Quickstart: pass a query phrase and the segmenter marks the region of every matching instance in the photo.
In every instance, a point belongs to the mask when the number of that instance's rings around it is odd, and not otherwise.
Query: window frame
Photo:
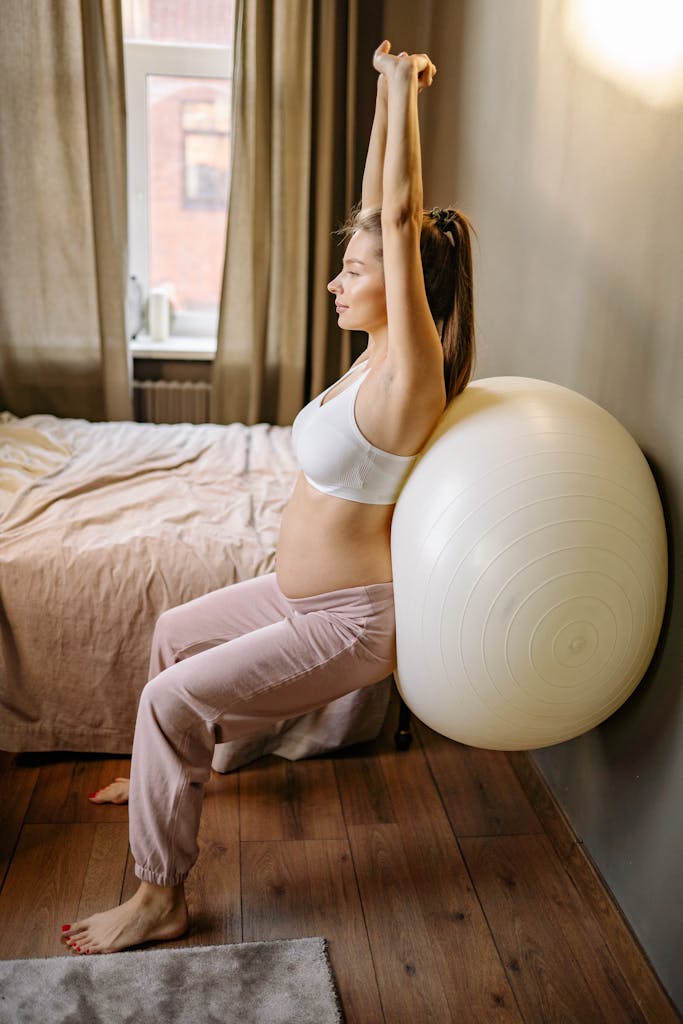
[[[203,44],[185,44],[132,40],[124,40],[124,58],[127,128],[128,224],[129,274],[137,278],[142,289],[144,303],[148,299],[150,286],[149,273],[148,170],[146,79],[148,75],[166,75],[175,77],[214,78],[231,81],[233,69],[232,47]],[[199,337],[217,337],[218,313],[194,312],[178,312],[174,318],[172,336]]]

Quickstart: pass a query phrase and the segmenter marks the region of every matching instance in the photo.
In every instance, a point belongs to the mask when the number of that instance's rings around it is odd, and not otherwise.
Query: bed
[[[156,617],[164,610],[229,583],[272,571],[281,515],[297,474],[288,427],[266,425],[162,425],[125,422],[96,423],[37,415],[22,418],[0,413],[0,748],[9,751],[61,751],[130,753],[138,698],[146,681],[149,646]],[[216,746],[213,767],[227,772],[269,752],[294,760],[372,738],[379,732],[390,699],[391,679],[342,697],[316,712],[281,722],[261,734]]]

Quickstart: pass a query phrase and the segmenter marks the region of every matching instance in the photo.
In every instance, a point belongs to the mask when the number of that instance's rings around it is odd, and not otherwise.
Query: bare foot
[[[92,803],[101,804],[105,803],[120,804],[120,805],[128,803],[130,779],[117,777],[114,782],[108,785],[95,793],[89,794],[89,799]]]
[[[76,924],[63,927],[63,939],[74,952],[81,954],[111,953],[152,941],[171,940],[180,937],[188,928],[189,918],[183,885],[164,887],[141,881],[141,886],[132,898],[123,904],[108,911],[96,914]]]

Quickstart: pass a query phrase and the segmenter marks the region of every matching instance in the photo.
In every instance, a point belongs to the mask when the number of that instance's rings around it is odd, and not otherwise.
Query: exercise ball
[[[412,712],[432,729],[462,743],[483,748],[513,750],[539,748],[571,739],[603,721],[624,702],[641,680],[653,655],[663,618],[667,583],[666,531],[658,491],[645,458],[632,437],[612,415],[580,394],[550,382],[516,377],[499,377],[474,381],[450,403],[405,484],[395,507],[391,537],[396,618],[398,690]]]

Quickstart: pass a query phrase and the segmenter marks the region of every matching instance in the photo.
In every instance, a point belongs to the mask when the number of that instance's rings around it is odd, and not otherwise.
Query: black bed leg
[[[410,710],[401,697],[400,699],[399,720],[398,729],[394,737],[397,750],[402,751],[408,750],[412,742],[413,737],[410,730],[411,714]]]

